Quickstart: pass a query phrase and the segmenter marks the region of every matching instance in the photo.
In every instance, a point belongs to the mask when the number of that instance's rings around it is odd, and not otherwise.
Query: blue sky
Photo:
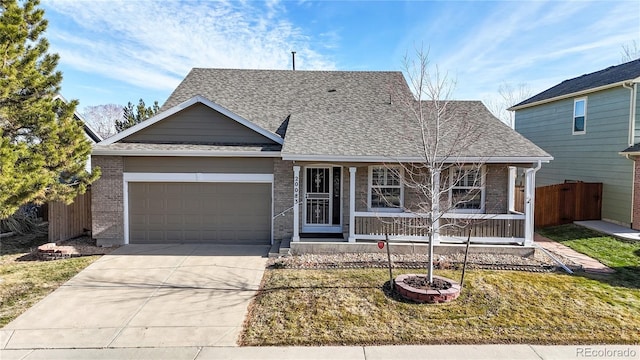
[[[184,1],[46,0],[42,4],[49,22],[47,37],[51,44],[50,51],[60,54],[59,70],[65,74],[61,92],[67,99],[79,99],[81,112],[86,106],[114,103],[124,105],[142,98],[149,104],[158,99],[161,105],[192,67],[291,69],[291,50],[297,51],[295,67],[299,70],[402,70],[402,58],[421,44],[428,48],[431,64],[448,73],[457,83],[453,97],[457,99],[478,99],[486,102],[495,101],[500,84],[527,84],[535,94],[565,79],[621,63],[622,44],[640,43],[640,1],[376,1]]]

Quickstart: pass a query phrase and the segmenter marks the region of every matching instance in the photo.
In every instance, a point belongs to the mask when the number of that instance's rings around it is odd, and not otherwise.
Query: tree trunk
[[[433,232],[429,231],[429,251],[428,258],[429,256],[428,263],[428,281],[430,285],[433,283],[433,267],[434,269],[433,261],[434,251],[433,236]]]

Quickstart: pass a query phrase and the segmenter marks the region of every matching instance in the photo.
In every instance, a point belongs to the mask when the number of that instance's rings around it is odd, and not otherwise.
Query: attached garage
[[[260,245],[271,243],[272,212],[272,175],[268,174],[141,174],[125,174],[126,200],[127,209],[125,233],[128,237],[128,243],[134,244],[153,243],[192,243]],[[180,180],[192,177],[194,182]],[[170,176],[173,181],[166,181]]]
[[[266,129],[199,95],[163,111],[154,117],[104,140],[94,150],[92,157],[103,172],[101,178],[94,183],[92,194],[92,234],[99,245],[185,243],[262,245],[271,244],[273,237],[273,214],[274,164],[282,149],[283,137],[277,133],[282,121],[275,121]]]

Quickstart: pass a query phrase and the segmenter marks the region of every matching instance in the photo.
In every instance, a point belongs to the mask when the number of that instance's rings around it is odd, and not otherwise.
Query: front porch
[[[426,214],[396,209],[392,212],[371,208],[372,195],[371,186],[371,166],[320,165],[314,164],[305,166],[293,165],[293,233],[291,237],[292,249],[300,242],[316,248],[327,247],[321,243],[341,243],[362,244],[349,246],[356,252],[363,250],[388,236],[392,242],[419,245],[428,244],[427,223],[434,228],[433,245],[452,245],[465,243],[470,231],[471,242],[478,245],[531,247],[533,243],[533,209],[535,189],[535,167],[527,168],[524,172],[524,212],[516,212],[514,203],[516,170],[507,164],[491,164],[497,171],[498,175],[487,175],[487,184],[483,178],[482,201],[501,206],[482,206],[483,212],[447,212],[435,221],[431,222]],[[408,203],[410,196],[405,189],[400,198]],[[465,224],[464,228],[453,226],[455,224]],[[486,211],[495,209],[504,210],[500,212]],[[320,172],[312,169],[327,169]],[[348,171],[348,176],[341,176]]]

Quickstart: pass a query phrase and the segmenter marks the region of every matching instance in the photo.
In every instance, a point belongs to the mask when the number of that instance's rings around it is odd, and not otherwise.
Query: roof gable
[[[620,85],[621,83],[631,81],[636,82],[640,82],[640,58],[620,65],[610,67],[574,78],[566,80],[560,83],[513,106],[510,110],[515,110],[525,107],[528,105],[532,106],[537,103],[559,98],[574,96],[588,92]]]
[[[197,95],[190,99],[158,114],[118,134],[103,141],[102,146],[118,142],[156,143],[225,144],[267,144],[271,143],[282,144],[282,138],[272,132],[268,131],[219,105],[201,96]]]

